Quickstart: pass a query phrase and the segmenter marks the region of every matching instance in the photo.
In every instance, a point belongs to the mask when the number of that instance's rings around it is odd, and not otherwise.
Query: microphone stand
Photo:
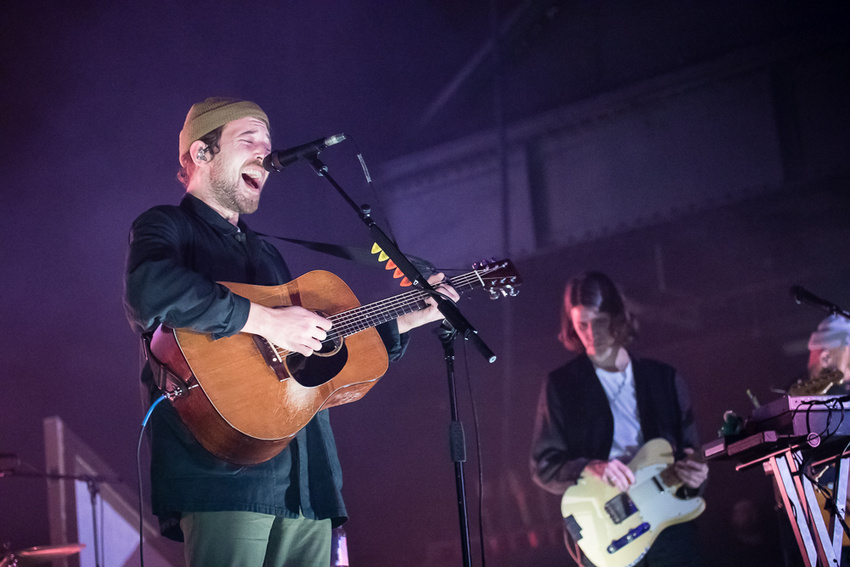
[[[371,208],[366,204],[359,206],[354,202],[337,182],[331,177],[325,164],[321,162],[317,154],[305,158],[317,174],[326,179],[355,211],[368,228],[373,239],[408,279],[411,283],[431,295],[443,316],[465,339],[471,341],[490,364],[496,360],[496,356],[483,341],[477,332],[465,318],[455,304],[438,293],[435,289],[410,261],[401,252],[393,241],[384,233],[371,216]]]
[[[449,442],[451,457],[455,470],[456,490],[458,497],[458,508],[463,560],[463,565],[467,567],[471,566],[471,556],[467,515],[467,508],[463,464],[466,460],[466,447],[463,427],[458,417],[457,398],[454,376],[454,340],[458,332],[450,325],[443,323],[436,332],[443,346],[447,372],[449,392],[451,421],[449,431]]]
[[[120,482],[120,479],[94,475],[74,475],[53,473],[31,472],[18,471],[13,468],[8,470],[0,470],[0,478],[7,476],[12,477],[12,476],[36,478],[44,478],[50,480],[65,480],[82,481],[86,483],[90,495],[90,499],[92,510],[93,534],[93,540],[95,559],[95,566],[100,567],[96,503],[99,492],[100,494],[99,483],[108,482]]]
[[[466,340],[470,341],[488,362],[493,363],[497,357],[489,348],[453,302],[447,299],[435,289],[376,223],[371,216],[371,208],[366,204],[358,206],[328,172],[328,168],[319,158],[318,153],[304,157],[318,175],[325,178],[354,210],[368,228],[373,239],[408,279],[414,285],[431,295],[444,318],[443,329],[447,324],[451,330],[439,334],[444,347],[450,393],[451,409],[450,439],[451,455],[454,463],[462,549],[465,567],[470,567],[471,561],[466,506],[466,499],[463,466],[465,459],[465,443],[462,425],[458,419],[455,383],[454,378],[454,352],[453,341],[458,333]]]

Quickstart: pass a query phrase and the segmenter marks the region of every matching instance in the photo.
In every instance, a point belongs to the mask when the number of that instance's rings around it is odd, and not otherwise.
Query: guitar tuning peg
[[[499,291],[495,289],[492,288],[488,290],[489,292],[490,298],[491,300],[495,300],[499,298],[500,296]]]
[[[512,297],[514,297],[518,295],[519,291],[519,289],[512,286],[509,286],[509,295]]]

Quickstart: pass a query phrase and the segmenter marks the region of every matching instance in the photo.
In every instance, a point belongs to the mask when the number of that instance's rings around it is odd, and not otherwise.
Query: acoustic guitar
[[[635,475],[635,483],[624,492],[593,476],[588,475],[580,477],[577,484],[567,489],[562,499],[561,510],[567,533],[591,562],[597,567],[627,567],[635,564],[647,553],[661,531],[672,525],[694,519],[704,511],[706,502],[700,497],[685,499],[677,497],[676,493],[682,484],[672,470],[674,459],[671,445],[665,439],[653,439],[643,446],[628,465]]]
[[[427,307],[425,290],[415,289],[384,300],[361,306],[347,285],[335,275],[324,271],[312,271],[284,285],[266,286],[221,282],[235,293],[259,304],[270,307],[301,306],[328,317],[334,323],[321,350],[308,357],[280,348],[257,335],[242,333],[215,340],[210,335],[186,329],[158,328],[152,336],[150,348],[153,366],[163,368],[179,386],[172,403],[189,430],[203,447],[221,459],[239,465],[257,464],[269,460],[285,448],[293,438],[320,410],[361,399],[388,369],[388,355],[375,326]],[[516,295],[521,280],[509,259],[478,266],[471,272],[451,278],[450,283],[459,293],[482,287],[494,298],[504,295]]]

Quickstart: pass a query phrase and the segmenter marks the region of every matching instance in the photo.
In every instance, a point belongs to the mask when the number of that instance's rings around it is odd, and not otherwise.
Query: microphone
[[[791,289],[791,295],[798,305],[804,303],[823,309],[832,314],[839,314],[843,315],[847,312],[844,311],[836,305],[813,294],[801,286],[793,286]]]
[[[273,151],[263,159],[263,165],[264,169],[270,172],[276,171],[279,172],[284,168],[303,158],[316,155],[326,148],[341,142],[346,139],[344,134],[339,134],[332,136],[318,139],[308,143],[282,150],[277,150]]]

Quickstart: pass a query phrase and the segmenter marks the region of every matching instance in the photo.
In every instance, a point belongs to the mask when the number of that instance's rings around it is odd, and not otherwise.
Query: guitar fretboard
[[[424,309],[428,306],[426,300],[428,296],[427,292],[417,289],[390,298],[365,305],[330,316],[333,326],[326,341],[330,341],[353,334],[395,319],[405,314]],[[474,271],[456,277],[447,282],[459,292],[485,286],[484,280],[479,272]]]

